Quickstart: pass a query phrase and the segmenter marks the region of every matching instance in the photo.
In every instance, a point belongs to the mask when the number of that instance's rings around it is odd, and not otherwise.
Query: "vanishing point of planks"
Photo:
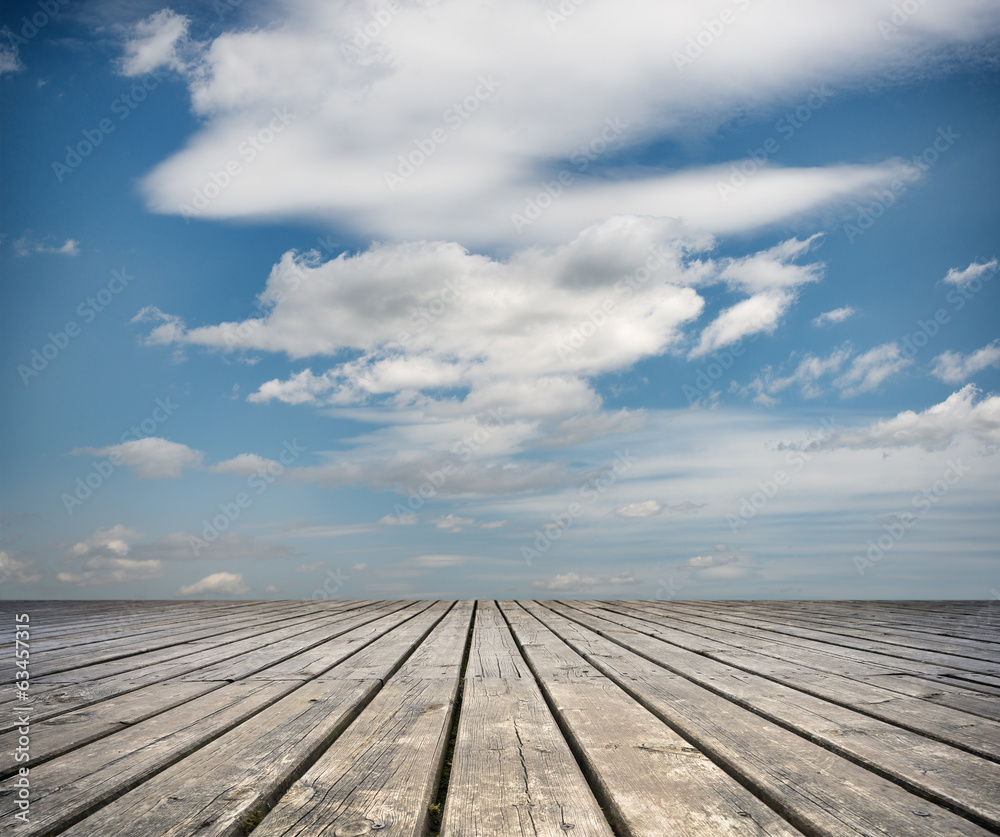
[[[286,837],[441,834],[450,837],[567,837],[760,836],[901,837],[1000,834],[1000,603],[935,601],[823,602],[481,601],[195,602],[5,602],[2,618],[13,627],[15,612],[31,614],[30,821],[18,821],[15,752],[20,736],[13,650],[4,656],[0,712],[3,765],[0,835]]]

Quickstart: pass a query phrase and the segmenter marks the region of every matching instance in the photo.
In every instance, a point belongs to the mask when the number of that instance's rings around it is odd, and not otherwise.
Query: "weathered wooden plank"
[[[290,788],[253,832],[261,837],[327,837],[365,833],[385,828],[387,834],[416,837],[425,833],[432,799],[443,755],[458,687],[458,672],[471,613],[471,603],[460,603],[425,639],[420,650],[454,668],[450,676],[421,678],[423,658],[408,660],[352,725]]]
[[[716,620],[777,635],[808,638],[827,643],[920,662],[954,662],[961,668],[964,658],[1000,664],[1000,644],[956,638],[935,638],[925,634],[910,634],[900,630],[866,625],[862,628],[856,620],[834,620],[818,623],[787,613],[777,616],[766,609],[750,607],[711,608],[707,603],[680,603],[676,611],[710,616]],[[634,603],[638,606],[649,607],[646,603]],[[949,660],[957,656],[957,661]]]
[[[230,683],[206,695],[67,754],[32,768],[30,775],[32,796],[31,821],[26,825],[13,819],[16,810],[13,786],[0,787],[0,834],[15,834],[19,837],[45,835],[63,828],[88,812],[126,792],[214,738],[245,721],[295,687],[294,682],[256,682]],[[135,833],[119,827],[114,835]]]
[[[811,638],[806,630],[793,634],[780,635],[759,630],[747,630],[748,626],[740,627],[705,614],[672,613],[668,616],[651,611],[648,607],[622,604],[619,608],[637,615],[640,610],[659,623],[669,624],[680,629],[695,630],[702,634],[755,650],[774,648],[783,659],[790,659],[793,655],[814,654],[827,665],[845,665],[841,660],[857,663],[856,670],[879,673],[879,669],[903,673],[950,672],[961,673],[966,677],[983,675],[994,677],[1000,675],[1000,665],[988,661],[927,652],[918,655],[921,659],[897,655],[894,649],[887,648],[880,652],[859,650],[842,643],[834,644],[824,639]]]
[[[472,648],[465,680],[462,706],[442,824],[442,837],[564,837],[570,830],[591,837],[611,837],[612,831],[558,727],[494,602],[478,602]]]
[[[322,644],[333,641],[350,630],[351,640],[379,637],[387,624],[395,625],[400,617],[408,618],[428,607],[428,602],[411,602],[401,607],[397,604],[368,611],[355,617],[349,615],[342,619],[331,620],[328,625],[297,635],[282,637],[275,634],[270,642],[252,652],[230,656],[225,659],[182,676],[186,680],[239,680],[263,673],[265,678],[282,677],[282,669],[276,668],[279,664],[293,661],[298,655],[307,655],[306,660],[318,656],[319,670],[325,670],[330,664],[322,665],[326,654],[321,650],[317,656],[311,654],[314,648],[319,648]]]
[[[155,684],[83,709],[62,714],[49,720],[36,722],[31,712],[31,743],[30,758],[32,769],[40,763],[99,739],[221,687],[222,683],[187,683],[176,680],[160,684]],[[0,736],[0,751],[13,754],[20,734],[16,729]],[[16,773],[18,765],[13,762],[0,770],[0,780]]]
[[[993,697],[965,687],[965,682],[950,677],[953,672],[939,666],[936,659],[947,655],[927,655],[935,658],[921,660],[919,653],[898,658],[888,650],[871,655],[867,650],[856,654],[848,648],[842,651],[834,644],[823,641],[812,641],[819,632],[801,631],[802,641],[763,629],[757,619],[740,622],[718,619],[706,619],[703,623],[695,618],[689,622],[700,635],[705,633],[701,628],[728,624],[732,626],[723,631],[741,638],[733,645],[769,654],[825,671],[832,669],[848,678],[994,720],[1000,720],[1000,702]],[[680,626],[689,620],[664,621],[660,610],[639,604],[619,603],[617,607],[602,604],[605,609],[615,610],[661,625],[673,624]],[[782,644],[786,638],[795,649],[806,648],[806,657],[798,650],[789,651]],[[869,668],[869,664],[886,667],[884,671]],[[841,657],[855,664],[841,662]],[[980,673],[966,676],[981,677]]]
[[[257,628],[238,635],[245,638],[223,643],[216,647],[203,646],[182,657],[133,669],[121,661],[95,665],[95,679],[66,684],[33,685],[32,693],[36,709],[35,719],[40,721],[158,682],[193,674],[192,680],[205,680],[197,674],[211,665],[242,658],[245,670],[253,670],[253,662],[259,662],[259,669],[278,661],[256,653],[270,644],[297,636],[306,648],[393,611],[412,607],[413,603],[397,603],[389,605],[379,605],[340,616],[331,616],[323,627],[310,629],[310,622],[303,625],[297,623],[277,629]]]
[[[845,665],[836,657],[812,658],[791,646],[783,647],[780,652],[773,648],[750,650],[761,645],[735,635],[724,635],[709,628],[704,629],[705,639],[688,629],[680,630],[602,609],[602,617],[630,629],[657,637],[680,647],[698,651],[712,658],[749,672],[760,675],[824,699],[884,720],[987,758],[1000,758],[1000,723],[876,686],[859,678],[857,667]],[[841,674],[842,670],[855,674],[853,678]],[[879,670],[865,672],[876,676]],[[587,603],[578,603],[580,607],[587,608]],[[786,652],[791,662],[784,660]]]
[[[605,813],[619,833],[637,837],[659,837],[666,833],[680,837],[714,837],[726,835],[802,835],[798,831],[662,722],[584,660],[539,620],[547,613],[527,604],[530,614],[516,604],[499,603],[524,654],[599,797]]]
[[[971,614],[958,619],[942,618],[942,614],[913,615],[890,608],[883,603],[866,602],[850,610],[844,607],[830,607],[831,603],[819,601],[804,603],[774,603],[783,606],[788,605],[792,610],[808,618],[841,620],[853,618],[867,624],[880,625],[895,629],[902,627],[915,632],[929,633],[938,636],[951,636],[977,638],[983,641],[998,641],[996,637],[997,623],[991,623],[989,615],[992,609],[989,603],[984,603]],[[762,607],[771,604],[762,602]]]
[[[153,633],[131,634],[126,637],[112,636],[80,646],[76,644],[58,651],[47,650],[44,646],[37,648],[36,674],[41,677],[103,662],[181,646],[199,640],[220,641],[242,629],[258,626],[262,618],[278,620],[289,620],[295,617],[317,621],[324,619],[326,615],[313,608],[282,608],[279,603],[242,615],[206,616],[194,622],[161,627]]]
[[[311,611],[282,614],[281,609],[274,611],[274,616],[263,614],[267,619],[246,617],[233,622],[221,624],[219,632],[215,633],[210,623],[187,633],[177,643],[164,640],[123,645],[123,651],[87,652],[64,659],[66,665],[55,663],[50,666],[41,665],[33,680],[41,684],[68,683],[90,680],[120,669],[134,670],[149,665],[157,665],[177,659],[206,648],[224,646],[283,627],[301,626],[302,630],[322,625],[337,617]]]
[[[478,606],[466,674],[466,678],[512,678],[516,679],[532,677],[500,612],[494,603],[489,601],[481,601]]]
[[[131,833],[176,837],[197,833],[201,837],[243,834],[243,825],[255,810],[279,796],[300,772],[341,734],[378,692],[380,677],[357,677],[356,658],[351,656],[335,669],[336,677],[320,682],[279,681],[287,693],[244,724],[234,728],[69,829],[65,834],[93,837]],[[368,648],[377,652],[383,678],[388,676],[444,616],[445,605],[419,606],[414,616],[382,634]]]
[[[650,661],[713,692],[898,783],[917,794],[935,800],[938,804],[958,811],[984,826],[1000,827],[1000,765],[920,735],[798,691],[790,687],[733,668],[728,665],[639,633],[622,632],[616,624],[585,613],[574,613],[574,609],[553,605],[553,609]]]
[[[741,781],[804,833],[829,837],[869,837],[879,833],[896,837],[973,837],[991,833],[957,814],[911,793],[892,782],[712,692],[671,673],[582,626],[555,618],[549,624],[566,642],[632,696]]]

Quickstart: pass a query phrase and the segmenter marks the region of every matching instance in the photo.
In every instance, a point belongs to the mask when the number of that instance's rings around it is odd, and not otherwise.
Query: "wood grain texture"
[[[1000,603],[955,601],[687,602],[619,601],[505,602],[355,601],[0,602],[0,618],[13,624],[13,612],[31,613],[30,822],[18,823],[17,762],[0,760],[0,835],[92,837],[238,837],[325,837],[378,834],[425,837],[443,809],[440,833],[449,837],[709,837],[973,837],[1000,833]],[[0,659],[0,751],[13,754],[23,733],[10,656]]]
[[[442,837],[564,837],[570,831],[595,837],[612,837],[612,831],[552,715],[497,606],[492,602],[479,602],[449,786],[442,827]]]

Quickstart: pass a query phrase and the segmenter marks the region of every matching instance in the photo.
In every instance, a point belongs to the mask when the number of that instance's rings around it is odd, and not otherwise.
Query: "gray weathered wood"
[[[442,825],[442,837],[564,837],[569,831],[590,837],[611,837],[612,832],[569,747],[558,728],[529,669],[518,650],[494,602],[479,602],[460,719]]]

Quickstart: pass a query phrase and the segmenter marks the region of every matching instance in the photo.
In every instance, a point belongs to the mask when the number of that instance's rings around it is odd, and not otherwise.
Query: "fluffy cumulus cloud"
[[[844,448],[858,449],[871,448],[893,448],[919,446],[927,450],[941,450],[952,444],[959,436],[968,435],[984,444],[1000,444],[1000,396],[991,395],[977,399],[982,393],[970,383],[943,401],[920,412],[906,410],[893,418],[880,420],[866,428],[836,430],[821,444],[825,449]]]
[[[250,588],[245,582],[242,574],[236,574],[225,572],[220,572],[209,575],[194,583],[180,587],[176,594],[179,597],[189,597],[196,596],[207,598],[239,596],[249,592]]]
[[[164,9],[136,26],[125,46],[123,71],[134,74],[163,66],[184,72],[201,130],[145,178],[143,188],[153,210],[206,217],[308,216],[336,221],[368,237],[383,239],[454,239],[473,246],[485,242],[564,241],[588,224],[611,213],[680,217],[717,233],[746,229],[868,195],[904,174],[899,160],[795,169],[760,163],[736,190],[719,190],[741,162],[679,172],[622,170],[613,178],[594,176],[613,165],[616,152],[658,140],[711,131],[738,113],[778,107],[818,109],[841,88],[884,74],[899,76],[934,63],[940,52],[986,41],[1000,31],[1000,12],[981,0],[958,0],[941,9],[926,7],[889,39],[878,28],[892,16],[892,2],[792,0],[747,4],[735,23],[691,61],[689,43],[706,29],[704,9],[684,2],[587,2],[561,22],[551,20],[552,8],[529,0],[505,2],[502,15],[486,3],[473,10],[462,0],[382,8],[380,22],[369,4],[287,0],[280,24],[241,27],[235,14],[203,45],[189,41],[186,18]],[[241,171],[221,189],[212,178],[233,160]],[[357,36],[366,25],[375,36]]]
[[[989,344],[967,355],[952,351],[947,351],[936,357],[930,373],[946,383],[953,384],[963,383],[978,373],[988,368],[1000,366],[1000,340],[994,340]]]
[[[282,352],[294,360],[312,358],[307,368],[261,384],[248,400],[317,406],[365,419],[396,413],[395,425],[362,438],[369,458],[332,453],[322,465],[295,469],[297,477],[341,485],[364,478],[378,487],[419,487],[418,474],[438,474],[448,494],[526,490],[564,480],[555,464],[510,463],[508,457],[529,448],[579,444],[604,435],[635,432],[645,420],[642,411],[606,412],[592,379],[667,352],[703,352],[776,327],[801,285],[818,279],[822,266],[805,258],[817,239],[793,239],[743,258],[712,259],[710,238],[688,233],[672,219],[620,216],[590,227],[565,246],[521,250],[504,260],[473,254],[455,244],[432,242],[375,245],[360,253],[324,261],[315,253],[287,253],[274,267],[259,298],[261,314],[243,321],[191,327],[172,315],[149,311],[143,315],[158,322],[145,338],[148,344],[205,346],[221,352]],[[710,285],[737,301],[700,326],[704,302],[699,290]],[[241,474],[259,470],[265,461],[248,453],[212,468]],[[337,359],[327,369],[314,369],[324,356]]]
[[[86,454],[93,456],[107,457],[115,464],[121,464],[127,467],[137,479],[164,479],[180,477],[184,469],[201,468],[204,454],[183,444],[174,442],[158,437],[146,437],[99,449],[91,447],[75,449],[70,453],[75,455]]]

